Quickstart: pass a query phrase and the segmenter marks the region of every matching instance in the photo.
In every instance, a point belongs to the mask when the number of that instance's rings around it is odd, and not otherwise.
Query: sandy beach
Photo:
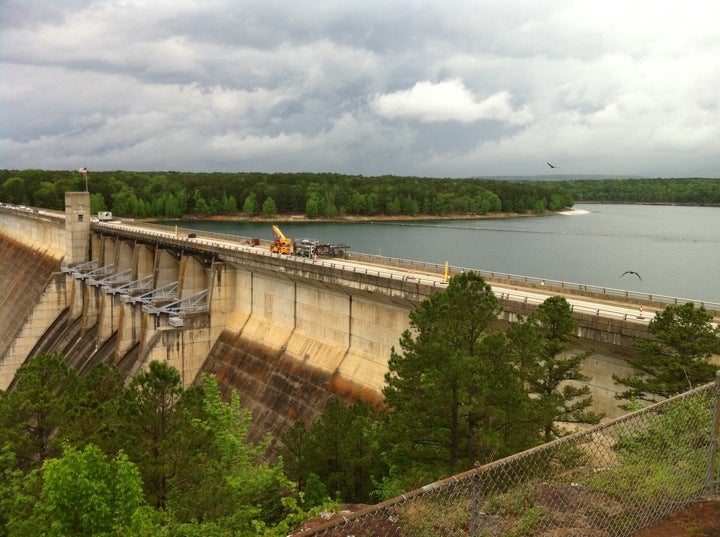
[[[585,214],[589,214],[589,211],[581,209],[570,209],[572,210],[563,211],[559,211],[557,214],[569,216],[581,215]]]

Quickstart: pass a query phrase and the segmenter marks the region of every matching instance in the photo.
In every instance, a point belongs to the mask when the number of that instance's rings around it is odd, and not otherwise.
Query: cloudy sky
[[[703,1],[407,0],[0,0],[0,168],[220,171],[300,171],[452,177],[561,174],[613,174],[658,177],[720,176],[720,1]]]

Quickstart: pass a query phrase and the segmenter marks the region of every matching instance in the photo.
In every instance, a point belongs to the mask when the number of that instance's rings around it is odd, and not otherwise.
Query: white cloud
[[[380,0],[270,3],[259,0],[68,0],[50,5],[43,0],[5,0],[0,25],[0,168],[77,168],[79,162],[93,169],[280,170],[341,171],[345,173],[454,176],[546,173],[545,160],[558,161],[564,174],[609,173],[661,176],[720,175],[720,3],[709,0],[688,0],[684,3],[569,0],[564,2],[403,0],[389,4]]]
[[[457,121],[463,123],[470,123],[482,120],[493,120],[515,124],[525,124],[533,118],[526,105],[519,109],[513,109],[510,92],[504,91],[479,99],[467,89],[461,80],[455,79],[435,83],[425,81],[416,83],[411,89],[377,96],[373,99],[372,105],[379,115],[391,118],[406,118],[429,122]]]

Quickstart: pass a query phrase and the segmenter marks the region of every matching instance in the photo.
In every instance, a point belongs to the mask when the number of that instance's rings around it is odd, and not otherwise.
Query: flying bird
[[[626,271],[620,276],[622,277],[627,274],[636,275],[641,281],[642,279],[642,278],[639,273],[632,271]]]
[[[548,162],[545,163],[549,166],[549,167],[554,169],[555,167],[556,169],[556,166]]]

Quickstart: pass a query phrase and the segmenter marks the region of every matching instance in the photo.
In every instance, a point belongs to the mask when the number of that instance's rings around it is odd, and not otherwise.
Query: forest
[[[566,189],[572,196],[575,202],[632,203],[653,203],[715,206],[720,205],[720,179],[702,178],[676,178],[674,179],[615,179],[558,181],[556,184]]]
[[[68,367],[60,353],[39,355],[20,367],[10,390],[0,392],[0,536],[76,536],[174,537],[287,536],[305,520],[342,503],[376,503],[445,477],[564,436],[574,424],[597,424],[602,416],[591,411],[592,399],[588,386],[566,381],[590,381],[579,369],[593,351],[567,356],[577,336],[577,325],[570,305],[562,296],[549,297],[535,312],[502,332],[495,323],[501,304],[480,275],[470,272],[452,277],[446,290],[432,295],[410,313],[410,325],[389,357],[383,405],[335,400],[312,422],[297,421],[283,436],[280,453],[268,453],[266,442],[251,444],[247,438],[251,416],[237,396],[222,401],[215,377],[203,376],[191,387],[183,387],[179,372],[163,362],[152,362],[127,383],[114,365],[99,364],[83,376]],[[709,313],[691,304],[667,307],[650,325],[652,341],[640,341],[637,361],[631,363],[634,373],[616,380],[629,389],[622,395],[636,406],[686,390],[685,378],[694,385],[711,381],[715,372],[709,358],[720,349],[718,332]]]
[[[82,173],[74,171],[21,170],[0,170],[0,201],[62,211],[65,191],[90,190],[93,212],[110,211],[119,216],[157,218],[201,217],[211,215],[273,216],[280,215],[304,215],[310,218],[335,218],[347,216],[416,216],[481,215],[499,213],[537,214],[565,209],[578,202],[629,203],[672,203],[694,205],[720,205],[720,179],[694,178],[663,179],[587,179],[540,181],[477,178],[459,179],[387,176],[373,177],[327,173],[252,173],[129,172],[125,171]]]
[[[503,212],[520,213],[554,211],[573,206],[572,196],[561,185],[468,179],[442,179],[388,176],[376,177],[354,176],[326,173],[226,173],[144,172],[88,172],[86,176],[78,172],[34,170],[0,170],[0,200],[8,203],[60,210],[64,209],[64,192],[88,190],[91,194],[92,212],[109,211],[118,216],[156,218],[200,217],[210,215],[235,215],[240,213],[244,216],[304,215],[310,218],[333,218],[347,216],[409,216],[480,215]]]
[[[329,173],[252,173],[132,172],[128,171],[94,172],[31,170],[0,170],[0,201],[49,209],[63,210],[64,192],[90,190],[93,212],[110,211],[117,216],[147,218],[176,218],[215,215],[253,216],[304,215],[309,218],[339,218],[349,216],[376,216],[439,217],[451,215],[483,215],[497,213],[539,214],[569,208],[576,202],[688,204],[693,205],[720,205],[720,179],[696,178],[659,179],[583,179],[554,181],[475,178],[457,179],[389,176],[370,177]]]

